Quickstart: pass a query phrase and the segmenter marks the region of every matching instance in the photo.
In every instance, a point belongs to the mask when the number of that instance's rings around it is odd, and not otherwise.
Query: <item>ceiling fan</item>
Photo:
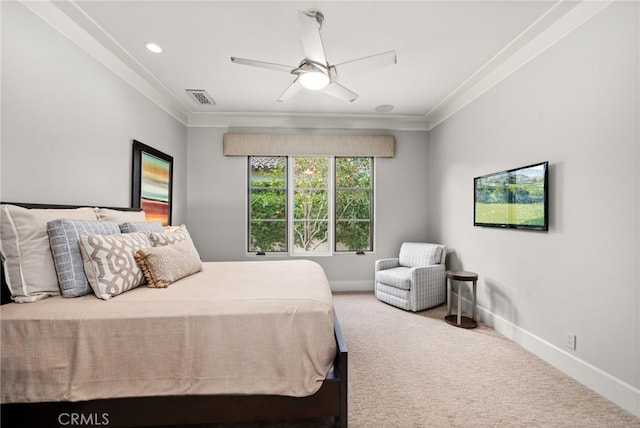
[[[328,64],[320,35],[320,29],[324,20],[323,13],[311,9],[310,11],[298,11],[303,47],[305,56],[297,67],[235,57],[231,57],[231,61],[235,63],[287,72],[297,76],[293,82],[276,101],[281,102],[286,101],[302,89],[319,90],[327,94],[345,101],[352,102],[358,98],[357,94],[337,82],[346,77],[369,71],[380,67],[397,64],[396,51],[390,51],[334,65]]]

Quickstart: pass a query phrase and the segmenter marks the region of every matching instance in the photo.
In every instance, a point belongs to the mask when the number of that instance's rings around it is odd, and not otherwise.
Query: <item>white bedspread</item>
[[[142,286],[106,301],[91,295],[70,299],[55,296],[35,303],[5,305],[0,308],[1,328],[1,402],[77,401],[101,398],[195,394],[269,394],[299,396],[311,395],[318,390],[332,363],[336,350],[333,328],[333,309],[331,292],[325,274],[319,265],[309,261],[204,262],[203,271],[183,279],[164,289],[153,289]]]

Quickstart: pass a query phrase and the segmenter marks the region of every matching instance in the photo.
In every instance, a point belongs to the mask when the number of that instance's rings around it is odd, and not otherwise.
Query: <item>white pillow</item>
[[[141,232],[113,235],[97,235],[84,232],[80,234],[80,245],[86,276],[96,296],[105,300],[141,285],[144,281],[144,275],[134,259],[134,252],[152,247],[146,233]]]
[[[127,211],[117,210],[105,208],[98,208],[94,208],[98,220],[114,222],[120,224],[130,222],[146,222],[146,217],[144,211]]]
[[[98,220],[93,208],[63,209],[29,209],[4,203],[0,208],[0,251],[2,257],[6,281],[14,301],[22,303],[40,300],[49,296],[60,294],[60,290],[49,243],[49,237],[47,233],[47,222],[63,218],[77,220]]]

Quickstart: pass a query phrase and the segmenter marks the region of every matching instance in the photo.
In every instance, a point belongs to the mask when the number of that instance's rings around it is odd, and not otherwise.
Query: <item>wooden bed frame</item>
[[[305,397],[297,397],[270,395],[199,395],[177,396],[135,397],[104,399],[76,402],[2,403],[0,410],[0,425],[6,428],[28,426],[46,427],[75,426],[141,427],[243,422],[321,418],[333,418],[335,427],[347,428],[347,395],[348,353],[338,320],[334,313],[334,328],[337,350],[332,371],[315,394]],[[77,208],[81,206],[6,202],[27,208]],[[0,269],[2,305],[11,302],[9,290],[5,281],[4,271]],[[112,209],[136,211],[140,209],[107,207]]]

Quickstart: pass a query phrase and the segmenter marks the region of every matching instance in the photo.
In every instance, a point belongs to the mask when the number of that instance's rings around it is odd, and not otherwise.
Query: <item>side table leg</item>
[[[473,295],[472,318],[475,322],[476,320],[476,310],[477,302],[476,293],[477,289],[476,285],[476,281],[474,279],[473,284]]]
[[[451,282],[453,280],[449,279],[447,281],[447,307],[448,315],[451,315],[451,300],[452,296],[451,293],[452,289]]]
[[[461,307],[462,309],[462,291],[461,282],[458,282],[457,289],[458,294],[457,311],[457,322],[458,326],[460,326],[462,321],[461,316],[462,312]]]

